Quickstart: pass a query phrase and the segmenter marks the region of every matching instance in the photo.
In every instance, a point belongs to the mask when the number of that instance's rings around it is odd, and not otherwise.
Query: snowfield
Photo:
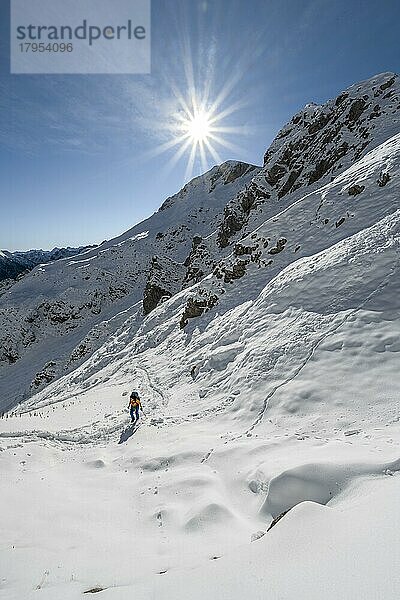
[[[139,298],[108,307],[93,330],[93,350],[30,397],[14,406],[0,422],[0,568],[0,598],[8,600],[74,600],[89,592],[107,600],[192,599],[238,600],[248,596],[258,600],[397,600],[400,596],[400,416],[399,411],[400,299],[400,134],[387,127],[388,136],[377,135],[377,144],[316,186],[295,191],[280,209],[263,205],[264,217],[253,214],[225,249],[218,248],[215,231],[209,233],[201,252],[215,252],[213,267],[195,284],[182,286],[144,316]],[[62,268],[72,278],[73,269],[101,261],[96,250],[61,265],[45,266],[45,280],[51,282],[51,271]],[[130,391],[139,390],[145,411],[138,429],[130,429],[127,408]],[[125,243],[148,244],[158,230],[145,225],[127,233]],[[155,263],[162,266],[162,277],[150,282],[167,282],[172,260],[182,267],[184,256],[167,257],[166,250]],[[7,373],[7,386],[23,369],[23,357]],[[19,284],[24,303],[29,303],[28,280]],[[386,85],[392,75],[375,77],[370,85]],[[304,109],[320,117],[321,107]],[[53,336],[54,349],[60,338]]]

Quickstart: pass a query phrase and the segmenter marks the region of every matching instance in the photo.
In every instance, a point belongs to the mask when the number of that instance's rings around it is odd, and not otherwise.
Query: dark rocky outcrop
[[[180,328],[182,329],[188,324],[189,320],[194,318],[199,317],[206,311],[211,309],[217,304],[218,300],[217,296],[215,294],[209,293],[203,291],[203,295],[198,297],[189,297],[186,303],[185,308],[180,321]]]
[[[351,104],[348,115],[348,119],[351,121],[357,121],[365,109],[366,107],[366,101],[362,98],[356,100]]]
[[[235,280],[239,279],[245,275],[246,270],[246,266],[250,261],[239,260],[233,264],[231,269],[225,268],[223,272],[223,278],[225,283],[231,283]]]
[[[145,315],[149,314],[153,310],[157,307],[161,300],[170,298],[173,294],[168,290],[166,290],[155,284],[147,284],[144,291],[143,302],[143,310]]]
[[[364,191],[365,187],[364,185],[360,185],[356,184],[354,185],[353,185],[347,190],[349,195],[351,196],[355,196],[360,194]]]
[[[335,227],[337,228],[341,226],[345,221],[346,220],[345,217],[341,217],[337,222],[336,220]]]
[[[183,282],[183,288],[199,282],[204,277],[206,273],[212,271],[214,265],[214,261],[206,245],[200,236],[194,236],[191,250],[188,256],[184,261],[184,265],[187,269]]]
[[[394,75],[387,80],[387,81],[382,84],[381,83],[380,90],[383,91],[384,91],[390,87],[395,83],[396,76]]]
[[[282,238],[278,239],[275,247],[271,248],[268,252],[270,254],[274,255],[279,253],[283,251],[287,242],[287,239],[285,238]]]
[[[259,183],[254,180],[246,188],[237,195],[234,203],[230,203],[225,207],[223,220],[218,231],[218,243],[221,248],[228,246],[230,238],[237,232],[241,230],[246,222],[251,211],[271,197],[271,194],[266,191]]]
[[[55,378],[56,374],[56,369],[57,365],[55,361],[50,361],[45,364],[42,370],[35,375],[35,377],[31,383],[31,388],[36,389],[45,385],[51,382]]]
[[[377,182],[379,187],[384,187],[389,182],[391,178],[389,173],[385,172],[381,172],[379,178]]]
[[[150,269],[143,295],[143,311],[146,316],[159,305],[161,301],[169,298],[182,289],[182,285],[186,274],[186,270],[185,266],[165,257],[154,256],[151,262]]]

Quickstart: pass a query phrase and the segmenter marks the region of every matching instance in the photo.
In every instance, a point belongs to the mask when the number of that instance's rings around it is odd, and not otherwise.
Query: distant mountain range
[[[56,247],[49,251],[33,249],[25,252],[10,252],[6,250],[0,251],[0,282],[9,279],[16,279],[23,273],[30,271],[36,266],[40,264],[44,264],[79,254],[95,246],[82,246],[77,248],[68,247],[64,248],[60,248]]]

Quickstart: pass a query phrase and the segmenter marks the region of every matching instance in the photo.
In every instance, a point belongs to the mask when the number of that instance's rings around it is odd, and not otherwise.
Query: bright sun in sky
[[[176,117],[176,124],[173,139],[164,146],[165,150],[177,145],[177,149],[171,161],[171,165],[175,164],[185,153],[188,157],[185,177],[186,181],[190,178],[196,158],[200,159],[202,171],[206,171],[211,159],[214,164],[220,164],[222,160],[216,148],[219,145],[236,151],[237,147],[225,140],[227,134],[240,132],[234,127],[222,126],[221,121],[237,108],[228,107],[224,111],[219,105],[222,99],[218,98],[212,103],[201,102],[195,94],[191,95],[188,101],[184,99],[183,95],[177,94],[180,110]]]
[[[184,128],[187,129],[188,134],[194,143],[203,142],[208,139],[211,132],[211,127],[210,118],[206,111],[199,111],[190,118],[186,120],[184,124]]]
[[[219,164],[223,161],[218,150],[223,147],[234,158],[236,153],[241,153],[241,148],[226,138],[247,134],[247,126],[229,124],[228,121],[235,112],[243,108],[247,103],[245,99],[237,99],[234,103],[230,98],[238,81],[236,76],[227,81],[217,93],[213,93],[210,79],[205,80],[200,89],[196,87],[194,81],[193,67],[189,60],[185,67],[186,80],[186,87],[185,91],[173,81],[168,81],[176,103],[176,109],[166,121],[163,127],[169,134],[170,139],[156,148],[155,153],[171,152],[171,156],[164,166],[166,172],[172,169],[183,157],[187,157],[186,171],[184,177],[185,183],[191,178],[195,167],[204,173],[214,164]]]

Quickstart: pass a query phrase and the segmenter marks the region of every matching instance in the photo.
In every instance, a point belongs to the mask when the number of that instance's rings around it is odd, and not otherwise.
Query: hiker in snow
[[[130,414],[132,423],[137,423],[139,419],[139,408],[143,413],[143,410],[139,396],[137,392],[133,391],[130,396],[130,400],[129,403],[128,408],[130,408]]]

